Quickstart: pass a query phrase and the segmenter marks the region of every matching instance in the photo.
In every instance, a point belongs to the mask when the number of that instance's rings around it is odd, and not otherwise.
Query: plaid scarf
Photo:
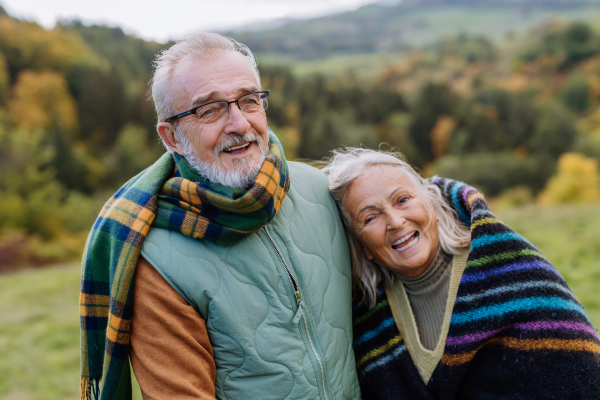
[[[262,228],[275,216],[282,204],[289,186],[289,173],[282,147],[274,134],[269,132],[270,151],[258,174],[252,187],[247,191],[211,183],[200,177],[180,155],[166,153],[154,164],[125,184],[104,206],[89,235],[83,258],[80,300],[81,354],[81,399],[131,399],[129,350],[134,274],[144,239],[152,225],[179,232],[190,237],[209,240],[224,246],[231,245]]]

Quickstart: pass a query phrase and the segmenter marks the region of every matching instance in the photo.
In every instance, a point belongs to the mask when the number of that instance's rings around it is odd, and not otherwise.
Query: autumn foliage
[[[538,197],[542,202],[596,201],[599,197],[597,161],[600,155],[600,36],[584,23],[568,24],[555,21],[542,25],[520,38],[497,44],[485,37],[462,35],[442,39],[437,45],[421,49],[407,49],[403,58],[364,76],[343,67],[330,74],[295,75],[291,64],[260,66],[263,88],[271,90],[268,112],[269,125],[280,138],[289,159],[321,159],[336,147],[364,145],[375,149],[383,142],[396,147],[427,175],[436,174],[469,182],[491,197],[502,195],[506,204],[520,204]],[[125,34],[121,29],[101,26],[87,26],[78,21],[62,21],[53,30],[5,15],[0,17],[0,234],[0,267],[58,261],[79,257],[86,233],[102,205],[114,190],[151,163],[163,152],[154,128],[156,121],[152,102],[148,100],[153,57],[171,43],[148,42]]]

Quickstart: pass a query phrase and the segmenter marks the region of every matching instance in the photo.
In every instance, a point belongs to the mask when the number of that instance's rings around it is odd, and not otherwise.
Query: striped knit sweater
[[[424,383],[414,363],[396,324],[384,289],[380,288],[375,307],[369,310],[366,303],[355,304],[353,309],[354,329],[354,348],[363,399],[596,399],[600,399],[600,340],[582,308],[558,272],[533,245],[498,220],[489,210],[482,196],[474,189],[458,181],[436,178],[433,182],[438,185],[463,222],[470,226],[472,239],[468,260],[459,285],[443,354],[428,382]]]

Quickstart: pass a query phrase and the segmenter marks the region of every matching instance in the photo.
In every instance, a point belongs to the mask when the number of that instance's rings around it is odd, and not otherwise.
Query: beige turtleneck
[[[427,269],[420,276],[413,278],[408,278],[397,275],[397,279],[401,281],[404,286],[411,308],[413,312],[419,335],[423,347],[429,350],[433,350],[437,345],[440,335],[446,309],[451,272],[452,256],[444,252],[440,245],[435,257]]]
[[[386,287],[390,307],[397,326],[405,342],[406,346],[421,377],[426,384],[429,380],[434,370],[442,358],[451,318],[458,289],[469,253],[469,248],[465,248],[454,256],[450,256],[438,250],[436,258],[422,275],[413,279],[399,278]],[[446,259],[452,260],[449,264]]]

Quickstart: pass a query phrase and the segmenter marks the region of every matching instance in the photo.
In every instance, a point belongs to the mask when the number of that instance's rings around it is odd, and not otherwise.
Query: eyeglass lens
[[[224,101],[222,102],[215,102],[199,108],[195,112],[200,123],[205,124],[211,124],[216,122],[222,118],[227,112],[230,105]],[[266,107],[267,103],[265,94],[259,93],[252,93],[241,97],[237,100],[240,110],[245,113],[255,113],[259,111],[263,111]]]

